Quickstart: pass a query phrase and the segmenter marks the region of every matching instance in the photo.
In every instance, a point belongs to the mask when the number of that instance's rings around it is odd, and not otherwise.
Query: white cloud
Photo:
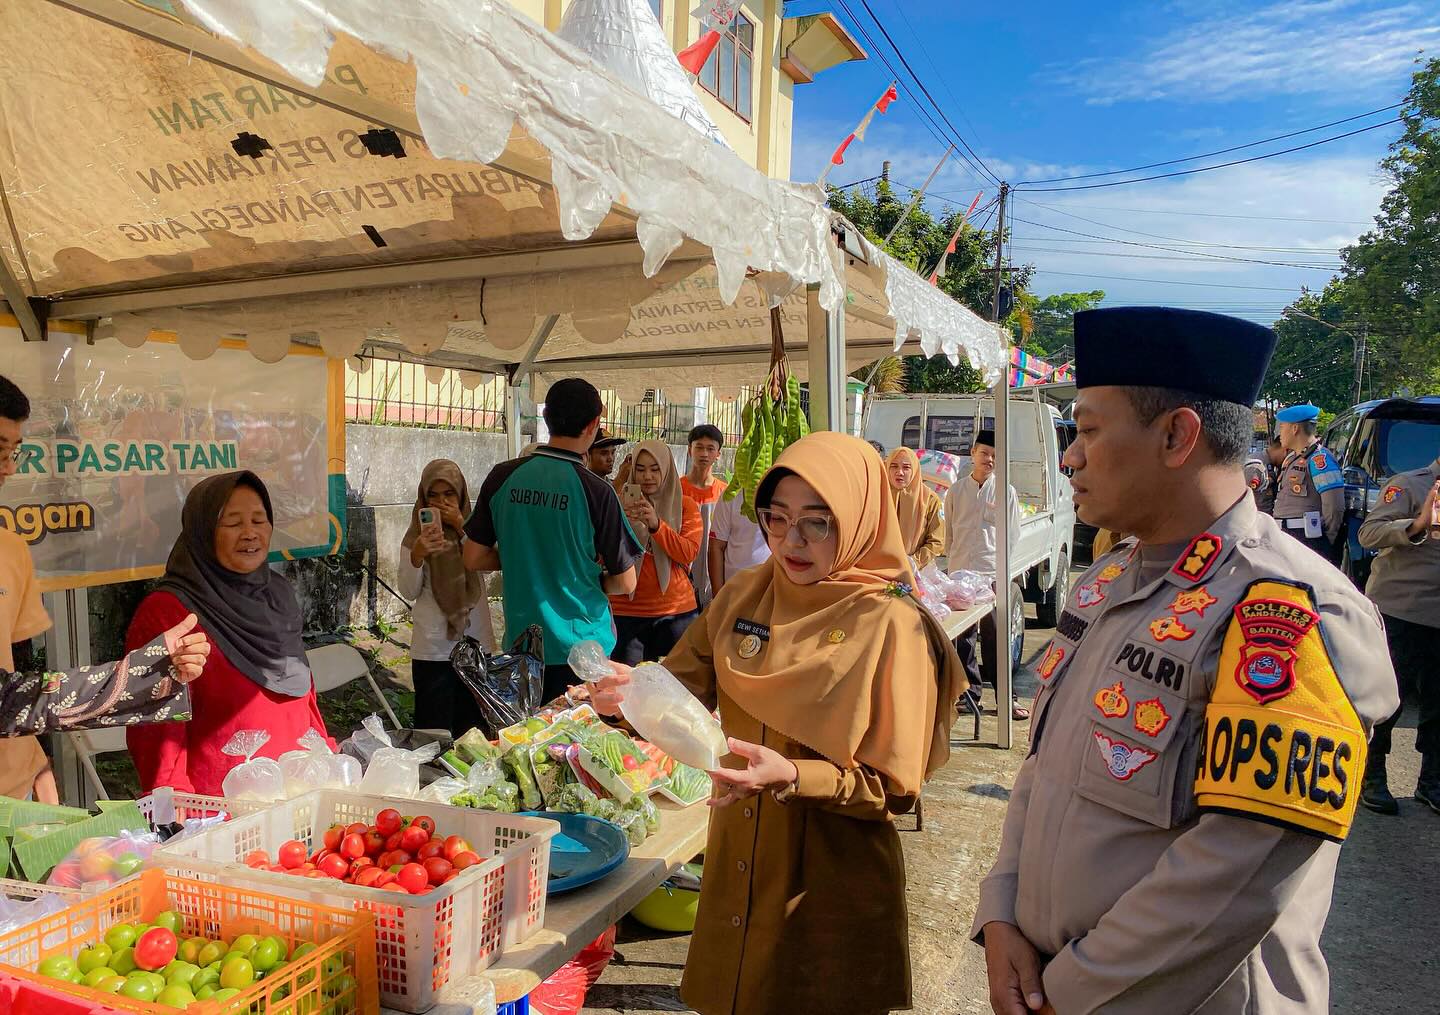
[[[1195,101],[1310,94],[1354,97],[1359,92],[1388,94],[1404,87],[1417,52],[1440,43],[1440,4],[1415,2],[1377,6],[1372,0],[1281,0],[1265,6],[1215,11],[1212,3],[1195,19],[1163,37],[1131,59],[1088,58],[1053,72],[1053,79],[1088,96],[1092,104],[1165,99]],[[1184,9],[1200,12],[1192,3]]]

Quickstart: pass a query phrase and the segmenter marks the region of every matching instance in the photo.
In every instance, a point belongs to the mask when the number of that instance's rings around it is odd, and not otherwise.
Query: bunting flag
[[[898,98],[897,84],[893,81],[882,95],[867,112],[855,129],[841,142],[832,155],[830,162],[825,168],[817,182],[823,185],[829,173],[834,166],[843,164],[845,150],[856,140],[863,141],[866,132],[876,113],[884,114],[892,103]]]
[[[698,41],[677,54],[677,60],[686,71],[693,76],[698,76],[712,53],[720,42],[721,34],[719,30],[711,29],[704,33]]]
[[[1040,384],[1073,381],[1073,363],[1067,363],[1058,367],[1017,347],[1012,347],[1010,353],[1009,385],[1013,388],[1021,388]]]
[[[699,20],[705,29],[697,42],[679,52],[677,58],[682,67],[693,76],[698,76],[705,64],[720,42],[722,30],[734,19],[738,5],[738,0],[704,0],[691,11],[692,16]]]
[[[934,270],[930,275],[928,280],[932,286],[938,285],[938,277],[944,273],[948,257],[956,251],[959,237],[978,204],[984,191],[978,192],[958,224]]]

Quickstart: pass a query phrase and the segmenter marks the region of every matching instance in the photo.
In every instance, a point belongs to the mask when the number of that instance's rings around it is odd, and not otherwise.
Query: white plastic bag
[[[633,670],[629,689],[621,706],[624,716],[642,737],[676,760],[704,771],[714,771],[728,751],[725,736],[717,719],[662,665],[646,662]]]
[[[413,799],[419,795],[419,766],[437,757],[440,752],[440,744],[432,743],[413,751],[394,747],[378,716],[373,714],[361,722],[365,730],[381,744],[371,755],[358,789],[361,794],[399,797]]]
[[[994,601],[993,581],[990,577],[973,571],[961,570],[950,573],[949,578],[958,595],[969,597],[972,606]]]
[[[938,568],[933,563],[916,573],[916,594],[923,607],[932,615],[937,622],[944,620],[952,611],[946,602],[946,591],[950,585],[949,580],[940,573]]]
[[[279,764],[284,776],[287,797],[293,797],[318,789],[338,789],[357,785],[362,779],[362,769],[358,760],[348,756],[335,754],[319,731],[310,729],[299,740],[300,750],[288,752],[280,757]]]
[[[32,900],[24,901],[11,899],[0,892],[0,934],[5,934],[43,918],[63,911],[71,901],[69,897],[53,893],[46,893]]]
[[[264,730],[244,730],[236,732],[222,748],[222,753],[246,760],[228,772],[222,782],[222,794],[229,799],[273,802],[285,799],[285,781],[279,765],[274,759],[254,757],[270,738],[269,732]]]

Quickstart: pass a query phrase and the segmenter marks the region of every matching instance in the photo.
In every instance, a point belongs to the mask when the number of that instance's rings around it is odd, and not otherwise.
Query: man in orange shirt
[[[692,571],[698,606],[702,611],[714,595],[709,572],[709,557],[708,550],[712,536],[713,512],[728,484],[714,476],[714,469],[721,456],[724,440],[719,428],[710,424],[700,424],[693,428],[688,435],[689,473],[679,479],[683,495],[693,500],[700,509],[702,530],[699,555],[695,559]]]

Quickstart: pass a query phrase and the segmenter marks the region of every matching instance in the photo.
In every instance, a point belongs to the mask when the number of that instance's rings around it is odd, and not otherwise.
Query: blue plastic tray
[[[561,894],[600,880],[624,863],[629,853],[629,844],[625,832],[611,822],[586,815],[554,812],[524,812],[525,816],[540,817],[556,821],[562,826],[560,832],[551,842],[548,895]]]

